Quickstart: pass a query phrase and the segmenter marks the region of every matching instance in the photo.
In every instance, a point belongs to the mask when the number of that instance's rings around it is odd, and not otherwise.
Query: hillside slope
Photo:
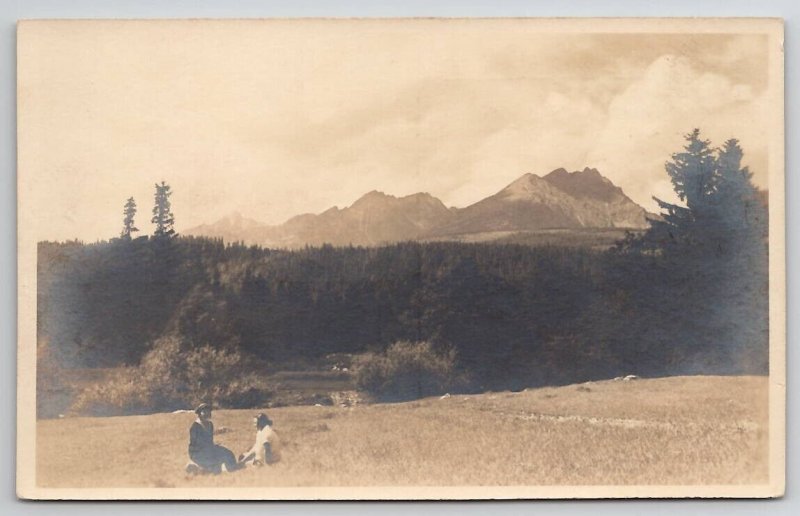
[[[37,483],[44,487],[200,487],[373,486],[657,484],[674,485],[766,483],[767,479],[767,377],[702,377],[698,376],[597,382],[553,388],[431,398],[409,403],[344,407],[309,406],[267,409],[281,438],[278,448],[282,460],[272,466],[216,476],[188,477],[184,474],[188,431],[194,416],[190,413],[128,417],[39,420],[37,427]],[[254,410],[215,411],[216,429],[227,428],[215,440],[238,454],[249,447],[253,436],[251,421]],[[270,490],[262,490],[258,496],[270,497]]]

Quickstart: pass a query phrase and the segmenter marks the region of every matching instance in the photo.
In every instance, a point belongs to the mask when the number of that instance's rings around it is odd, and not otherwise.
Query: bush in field
[[[98,415],[110,415],[144,413],[190,408],[202,401],[209,402],[219,407],[236,408],[247,408],[263,405],[272,393],[257,375],[247,371],[246,362],[238,350],[216,349],[208,345],[188,349],[181,338],[172,336],[159,339],[143,359],[139,366],[125,369],[110,381],[92,386],[81,392],[72,407],[75,413]]]
[[[384,353],[370,353],[356,357],[353,363],[353,373],[356,386],[359,390],[365,391],[382,400],[405,400],[440,394],[455,386],[457,379],[455,368],[456,358],[455,350],[450,349],[437,352],[429,342],[417,342],[399,341],[390,346]]]
[[[113,379],[107,382],[93,384],[79,392],[71,406],[71,412],[81,415],[104,416],[147,413],[157,411],[158,409],[148,409],[154,405],[150,400],[148,391],[140,381],[135,368],[126,368],[119,371]]]

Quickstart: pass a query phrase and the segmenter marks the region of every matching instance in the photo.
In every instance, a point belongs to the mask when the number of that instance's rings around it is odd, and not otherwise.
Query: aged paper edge
[[[25,204],[33,182],[25,174],[24,163],[17,162],[18,266],[17,426],[17,496],[24,499],[75,500],[443,500],[516,499],[681,498],[766,498],[783,496],[785,487],[786,296],[785,279],[784,93],[783,21],[778,18],[417,18],[301,18],[294,19],[116,20],[27,20],[18,22],[17,47],[21,48],[37,28],[63,24],[115,24],[188,23],[237,25],[243,23],[457,23],[474,24],[525,23],[538,32],[648,33],[762,33],[769,36],[770,142],[769,210],[770,214],[769,243],[770,366],[769,387],[769,483],[762,485],[717,485],[670,486],[658,485],[559,486],[508,486],[496,487],[474,486],[425,486],[254,488],[44,488],[36,486],[36,269],[37,243],[31,229],[36,222],[35,207]],[[23,113],[18,99],[18,152],[25,143]],[[18,77],[24,64],[18,61]]]

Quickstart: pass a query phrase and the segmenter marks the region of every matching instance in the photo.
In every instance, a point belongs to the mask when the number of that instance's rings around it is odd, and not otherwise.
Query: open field
[[[195,414],[185,413],[123,417],[40,420],[37,427],[37,484],[41,487],[180,487],[466,485],[707,484],[760,483],[767,482],[767,377],[675,377],[670,378],[596,382],[553,388],[433,398],[401,404],[356,405],[352,407],[304,406],[268,409],[280,437],[280,463],[217,476],[188,477],[182,470],[187,460],[188,429]],[[251,445],[253,410],[223,410],[213,413],[216,429],[228,428],[215,439],[238,455]]]
[[[581,247],[602,250],[613,247],[617,242],[624,239],[629,230],[638,235],[641,231],[634,228],[572,228],[570,229],[547,229],[523,231],[494,231],[457,235],[451,235],[425,239],[423,241],[433,242],[437,241],[444,242],[485,243],[515,244],[537,246]]]

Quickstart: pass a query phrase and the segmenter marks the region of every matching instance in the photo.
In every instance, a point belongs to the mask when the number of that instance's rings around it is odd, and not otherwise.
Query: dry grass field
[[[767,482],[767,379],[763,377],[675,377],[671,378],[597,382],[553,388],[431,398],[408,403],[364,405],[350,407],[304,406],[268,409],[280,437],[281,461],[274,465],[215,476],[188,477],[183,470],[187,460],[188,429],[195,415],[187,413],[123,417],[39,420],[37,431],[37,484],[41,487],[183,487],[461,485],[719,484]],[[250,447],[252,410],[215,411],[215,427],[229,429],[216,437],[216,441],[238,454]]]

